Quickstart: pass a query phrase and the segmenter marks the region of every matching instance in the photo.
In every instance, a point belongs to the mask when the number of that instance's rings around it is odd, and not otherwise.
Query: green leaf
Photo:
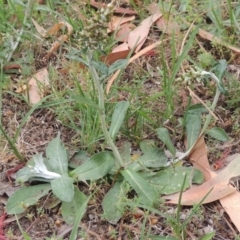
[[[48,160],[49,158],[49,163],[53,171],[59,173],[59,174],[63,174],[68,172],[68,159],[67,152],[63,144],[60,139],[60,132],[56,138],[55,138],[50,142],[49,143],[46,149],[46,153]]]
[[[80,150],[80,151],[74,154],[69,161],[69,167],[74,168],[76,168],[81,165],[85,162],[89,160],[90,158],[91,157],[87,156],[87,152],[85,151]]]
[[[223,60],[221,60],[217,63],[215,65],[211,70],[211,72],[214,72],[216,76],[217,76],[220,81],[221,81],[228,66],[227,62],[224,58]]]
[[[149,236],[149,238],[147,239],[154,240],[177,240],[179,239],[169,236]]]
[[[200,238],[200,240],[210,240],[214,237],[215,233],[216,232],[211,232],[213,233],[209,233]]]
[[[148,206],[153,206],[159,196],[157,192],[145,179],[140,176],[140,174],[130,169],[126,169],[122,171],[121,172],[121,173],[127,181],[137,193],[139,196],[140,202]]]
[[[108,192],[105,196],[102,202],[103,212],[104,210],[104,216],[108,222],[109,222],[112,224],[116,224],[123,215],[125,210],[123,205],[122,203],[122,199],[126,196],[127,192],[125,190],[124,192],[123,183],[121,182],[116,182],[114,185]]]
[[[78,180],[96,180],[103,177],[104,176],[109,172],[114,165],[115,161],[115,159],[112,153],[108,151],[104,151],[94,155],[87,161],[77,168],[70,173],[70,176],[74,178],[78,178]]]
[[[152,168],[157,168],[164,167],[166,165],[167,161],[167,157],[163,149],[155,148],[156,149],[151,149],[138,159],[139,163],[145,166],[145,167]]]
[[[224,142],[229,140],[229,138],[227,134],[223,129],[218,127],[215,127],[210,129],[205,133],[208,135],[216,139]]]
[[[187,114],[186,123],[187,142],[187,150],[189,150],[195,143],[199,135],[201,127],[201,116],[198,114]]]
[[[211,70],[212,73],[213,71],[218,78],[220,80],[216,82],[217,84],[217,88],[218,86],[219,91],[225,95],[228,95],[228,93],[226,89],[225,89],[223,84],[222,79],[224,75],[228,65],[226,60],[224,59],[225,60],[220,60]]]
[[[67,224],[71,225],[74,224],[76,217],[77,212],[81,207],[87,199],[86,195],[81,192],[77,187],[74,187],[74,196],[71,202],[62,202],[61,208],[61,212],[64,220]]]
[[[127,110],[129,106],[129,102],[127,101],[120,101],[122,102],[118,102],[115,107],[111,122],[111,125],[109,131],[111,137],[113,140],[116,136],[124,120]]]
[[[74,190],[73,179],[65,175],[62,176],[51,181],[51,184],[52,190],[55,196],[59,198],[61,200],[67,202],[71,202],[73,198],[74,194]]]
[[[109,75],[115,72],[116,70],[125,68],[127,66],[128,62],[128,60],[126,59],[121,59],[116,61],[109,67],[108,72]]]
[[[79,225],[81,220],[84,215],[87,208],[88,200],[89,202],[90,197],[88,198],[84,201],[79,209],[78,209],[75,220],[73,227],[73,228],[70,235],[69,240],[76,240],[78,235],[78,231]]]
[[[146,153],[156,148],[156,146],[154,140],[151,140],[147,139],[140,142],[140,148],[144,154],[145,153]]]
[[[198,103],[198,104],[191,105],[188,109],[187,112],[187,114],[201,114],[207,111],[205,107],[201,104]]]
[[[88,67],[88,62],[81,58],[76,56],[77,55],[67,55],[68,58],[76,61],[82,63]]]
[[[100,75],[107,76],[110,74],[108,73],[109,69],[108,67],[105,63],[98,61],[99,62],[94,61],[91,61],[90,64],[97,70],[102,74]]]
[[[129,142],[124,142],[122,146],[120,147],[119,148],[119,152],[122,158],[124,163],[127,164],[130,162],[131,162],[131,143]]]
[[[176,151],[176,150],[170,138],[170,136],[168,130],[165,128],[159,128],[155,131],[157,131],[158,138],[166,145],[168,150],[170,151],[173,156],[174,157],[175,157]]]
[[[193,184],[202,184],[204,181],[204,177],[202,173],[202,172],[197,169],[194,169],[194,173],[192,181]]]
[[[82,104],[88,106],[89,106],[97,110],[99,109],[98,105],[91,100],[91,99],[86,96],[77,95],[70,93],[70,97],[72,100],[73,101],[77,102],[78,104]]]
[[[17,214],[21,213],[25,211],[27,207],[31,206],[37,203],[38,200],[45,195],[51,190],[51,185],[49,184],[42,184],[40,185],[31,186],[27,187],[24,187],[18,190],[13,194],[9,198],[7,203],[6,208],[8,214]]]
[[[154,174],[150,173],[148,175],[146,174],[141,174],[154,188],[162,194],[166,194],[167,195],[178,192],[181,190],[183,179],[184,181],[185,174],[187,174],[187,178],[185,182],[185,186],[182,188],[185,190],[190,187],[191,183],[192,185],[192,180],[196,172],[201,175],[200,171],[189,167],[174,167],[170,166]]]

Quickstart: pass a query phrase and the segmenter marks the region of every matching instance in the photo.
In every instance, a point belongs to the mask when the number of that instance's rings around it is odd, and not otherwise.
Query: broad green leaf
[[[124,142],[122,146],[119,148],[119,152],[121,156],[124,163],[127,164],[131,161],[131,143],[129,142]]]
[[[63,144],[60,139],[60,134],[57,134],[59,135],[50,142],[49,143],[46,149],[46,153],[48,160],[49,158],[49,163],[53,171],[60,174],[63,174],[68,172],[68,159],[67,152]]]
[[[130,169],[126,169],[122,171],[121,172],[121,173],[127,181],[137,193],[139,197],[141,203],[150,206],[152,206],[157,202],[159,195],[155,189],[143,178],[140,175],[140,174]]]
[[[25,182],[29,180],[29,179],[33,180],[34,179],[40,179],[40,181],[44,181],[49,182],[53,179],[57,177],[60,177],[60,175],[54,172],[52,172],[52,170],[49,164],[49,161],[41,156],[43,155],[41,154],[35,154],[32,159],[28,161],[25,167],[21,169],[17,172],[17,177],[16,181],[19,182]]]
[[[85,162],[89,160],[90,159],[89,155],[88,157],[86,151],[84,151],[80,150],[80,151],[74,154],[69,161],[69,167],[74,168],[76,168],[81,165]]]
[[[124,120],[127,110],[129,106],[129,102],[127,101],[120,101],[122,102],[118,102],[115,107],[111,122],[111,125],[109,131],[111,137],[113,140],[116,136]]]
[[[189,107],[187,111],[188,114],[200,114],[207,111],[205,107],[201,104],[197,103],[199,104],[195,104]]]
[[[51,190],[51,185],[49,184],[43,184],[39,185],[24,187],[18,190],[13,194],[9,198],[7,203],[6,208],[8,214],[17,214],[21,213],[25,211],[27,207],[31,206],[37,203],[38,200],[45,195]]]
[[[63,201],[68,202],[72,201],[74,194],[74,190],[73,179],[65,175],[62,175],[62,176],[51,181],[51,184],[52,190],[55,196],[59,198],[59,199]]]
[[[229,140],[229,138],[227,134],[223,129],[218,127],[215,127],[210,129],[205,133],[208,135],[216,139],[224,142]]]
[[[88,67],[89,66],[88,62],[81,58],[76,56],[77,55],[69,55],[71,54],[67,55],[68,58],[76,61],[82,63]]]
[[[150,168],[157,168],[164,167],[166,164],[168,159],[167,158],[163,149],[155,148],[156,149],[151,149],[138,159],[137,161],[144,166]]]
[[[123,205],[122,202],[124,197],[125,197],[127,193],[128,192],[124,191],[123,184],[123,182],[116,182],[114,185],[108,192],[105,196],[102,202],[103,212],[104,210],[104,216],[108,222],[109,222],[112,224],[116,224],[123,215],[125,210]]]
[[[202,184],[204,181],[204,176],[201,171],[200,171],[196,169],[194,169],[194,173],[192,181],[193,184]]]
[[[128,60],[126,59],[121,59],[116,61],[109,67],[108,72],[109,75],[115,72],[116,70],[125,68],[127,66],[128,62]]]
[[[130,162],[131,164],[131,143],[129,142],[124,142],[122,146],[118,149],[124,163],[124,165],[129,165]],[[115,162],[115,166],[110,170],[109,174],[113,175],[114,177],[115,175],[118,171],[120,167],[119,163],[117,162]],[[117,181],[122,181],[123,179],[123,177],[122,176],[118,174],[116,182]]]
[[[94,155],[87,161],[80,166],[78,167],[70,173],[70,176],[74,178],[78,178],[78,180],[96,180],[105,176],[111,169],[114,165],[115,161],[115,159],[112,153],[108,151],[104,151]]]
[[[109,69],[108,67],[105,63],[98,61],[99,62],[93,61],[91,61],[90,64],[97,70],[102,74],[100,75],[107,76],[109,75],[108,71],[109,73]]]
[[[17,176],[16,181],[19,182],[23,183],[27,181],[31,178],[34,177],[34,173],[32,173],[31,169],[27,166],[25,167],[24,167],[17,172]]]
[[[76,217],[77,212],[81,207],[87,199],[86,195],[81,192],[77,187],[74,187],[74,196],[71,202],[62,202],[61,208],[61,212],[64,220],[67,224],[71,225],[74,224]]]
[[[199,135],[201,127],[201,116],[198,114],[187,114],[186,123],[187,142],[187,150],[189,150],[195,143]]]
[[[191,186],[192,182],[193,177],[194,178],[195,174],[201,174],[200,171],[189,167],[173,167],[172,166],[165,168],[165,169],[153,174],[154,173],[144,174],[140,174],[158,191],[162,193],[160,194],[165,194],[167,195],[178,192],[181,190],[182,184],[184,180],[185,174],[187,174],[187,178],[185,184],[186,185],[182,188],[185,190]]]
[[[216,81],[218,89],[219,89],[219,91],[225,95],[229,94],[228,93],[226,89],[225,89],[223,84],[222,79],[224,75],[228,65],[225,59],[224,60],[220,60],[211,70],[211,72],[214,72],[217,77],[218,77],[219,81]]]
[[[147,139],[140,142],[140,148],[144,154],[145,153],[146,153],[156,148],[156,146],[154,140],[151,140]]]
[[[214,72],[216,76],[217,76],[220,81],[221,81],[228,66],[227,62],[224,58],[223,60],[221,60],[217,63],[215,65],[211,70],[211,72]]]
[[[86,211],[88,202],[90,198],[91,197],[87,198],[82,204],[81,207],[77,210],[76,215],[75,221],[73,227],[73,228],[70,235],[69,240],[76,240],[78,235],[78,230],[80,222]]]
[[[170,138],[170,136],[168,130],[165,128],[159,128],[155,131],[157,131],[158,138],[166,145],[168,150],[170,151],[173,156],[174,157],[175,157],[176,151],[176,150]]]

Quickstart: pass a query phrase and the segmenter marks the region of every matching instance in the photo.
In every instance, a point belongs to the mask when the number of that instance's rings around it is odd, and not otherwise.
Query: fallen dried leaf
[[[238,231],[240,231],[240,203],[239,201],[240,197],[240,193],[235,190],[235,192],[225,197],[220,199],[220,202],[223,207],[224,208],[226,212],[229,216],[234,225],[237,227]]]
[[[183,205],[191,205],[199,203],[205,196],[209,193],[209,194],[202,203],[207,203],[215,201],[227,196],[230,194],[235,192],[236,190],[233,186],[229,184],[230,179],[234,177],[236,177],[240,175],[240,154],[238,154],[233,161],[230,162],[228,166],[224,169],[217,175],[208,181],[199,186],[195,186],[188,190],[183,193],[181,203]],[[177,204],[179,199],[179,192],[178,194],[174,194],[170,196],[165,196],[164,199],[168,199],[167,203],[172,203]],[[210,193],[208,192],[211,191]]]
[[[111,19],[111,20],[108,25],[108,29],[107,31],[108,33],[111,32],[115,31],[116,29],[120,28],[120,24],[121,25],[128,22],[133,21],[135,18],[135,16],[126,17],[114,16]]]
[[[134,24],[130,23],[124,23],[126,24],[122,24],[119,29],[120,30],[117,30],[116,34],[115,39],[120,42],[127,42],[129,37],[129,33],[135,29],[137,27]]]
[[[122,43],[124,44],[121,44],[116,47],[112,50],[112,53],[115,53],[129,50],[128,45],[127,43]]]
[[[156,23],[155,23],[158,28],[163,32],[170,35],[173,34],[174,34],[178,35],[180,32],[180,27],[178,23],[170,18],[165,18],[163,15],[161,18],[156,21]]]
[[[104,62],[109,65],[110,65],[116,61],[122,59],[126,59],[126,58],[130,52],[129,48],[128,50],[121,51],[108,54],[107,56],[103,56],[102,55],[101,60]]]
[[[49,76],[47,68],[43,68],[34,75],[30,80],[28,84],[29,84],[29,90],[28,88],[29,100],[30,104],[35,104],[39,102],[42,98],[44,94],[44,88],[49,85]]]
[[[156,21],[156,26],[163,32],[170,35],[171,34],[176,34],[176,35],[180,33],[180,27],[178,23],[172,19],[170,15],[167,17],[163,16]],[[160,9],[156,3],[151,3],[148,7],[149,12],[152,14],[157,13],[161,13]]]
[[[160,13],[155,13],[147,18],[141,22],[140,26],[139,26],[129,33],[128,44],[129,48],[132,49],[133,47],[137,47],[136,48],[135,52],[138,52],[146,40],[149,33],[150,28],[154,22],[162,16],[162,14]]]

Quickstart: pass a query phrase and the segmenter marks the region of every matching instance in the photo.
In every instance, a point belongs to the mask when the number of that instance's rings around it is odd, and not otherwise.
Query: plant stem
[[[216,87],[216,91],[215,95],[211,108],[211,109],[213,113],[215,109],[219,98],[221,93],[219,89],[217,88],[219,87]],[[200,135],[200,137],[203,133],[204,134],[208,127],[212,117],[212,115],[213,114],[209,113],[203,127],[201,132]]]
[[[91,56],[88,56],[89,63],[89,68],[98,91],[98,98],[99,114],[103,133],[107,142],[112,150],[113,153],[115,158],[118,162],[121,168],[122,167],[124,166],[123,161],[120,154],[111,137],[107,128],[105,110],[104,95],[103,84],[101,83],[98,75],[95,68],[91,65],[90,60],[91,60]]]

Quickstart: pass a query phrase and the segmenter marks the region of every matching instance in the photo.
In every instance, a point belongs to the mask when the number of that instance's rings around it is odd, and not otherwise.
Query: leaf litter
[[[205,201],[211,201],[219,199],[228,214],[239,231],[239,220],[237,214],[233,211],[238,211],[239,205],[236,200],[238,196],[236,189],[229,184],[230,178],[237,175],[238,170],[236,163],[239,157],[236,157],[226,168],[222,170],[224,172],[217,174],[210,169],[209,165],[209,161],[205,154],[207,151],[206,146],[199,148],[196,146],[189,159],[198,159],[192,162],[195,167],[204,173],[206,181],[207,182],[203,184],[192,189],[193,193],[189,199],[191,203],[194,201],[200,201],[205,194],[213,187],[215,187],[215,192],[214,197]],[[126,58],[126,57],[130,51],[129,48],[137,47],[136,52],[140,51],[139,53],[130,58],[129,63],[134,61],[139,58],[145,53],[150,50],[156,48],[156,46],[161,45],[163,41],[156,42],[151,45],[147,45],[142,51],[140,50],[148,36],[151,25],[155,22],[160,29],[162,31],[168,34],[175,33],[179,33],[179,26],[172,19],[168,20],[162,18],[160,13],[157,14],[145,19],[140,25],[133,29],[129,27],[131,23],[117,24],[115,22],[115,31],[119,26],[119,31],[124,24],[127,26],[126,30],[127,34],[124,40],[125,45],[122,45],[125,47],[123,53],[120,58]],[[62,35],[52,46],[46,56],[47,58],[55,52],[57,52],[57,50],[62,43],[67,41],[70,34],[69,31],[67,35]],[[201,37],[209,41],[217,41],[218,43],[222,43],[222,41],[216,38],[214,35],[200,29],[199,34]],[[32,86],[36,87],[38,92],[33,99],[38,99],[37,103],[42,97],[39,85],[36,84],[37,77],[33,76]],[[115,12],[119,13],[136,15],[136,12],[125,8],[117,8]],[[93,6],[98,8],[104,6],[104,4],[96,1],[89,1]],[[103,61],[104,61],[110,64],[118,59],[118,57],[109,57],[110,60],[107,59],[108,55]],[[41,35],[47,32],[40,28],[40,26],[35,23],[36,28]],[[228,48],[238,54],[239,49],[230,45],[227,45]],[[221,194],[217,194],[220,192],[218,186],[219,182],[223,184],[220,187],[224,188]],[[52,35],[58,31],[60,25],[56,27],[57,31],[53,30],[48,32]],[[108,92],[110,89],[111,85],[114,80],[108,82]],[[185,195],[186,191],[183,195],[183,200],[182,204],[184,204]],[[120,37],[116,34],[118,41]],[[198,150],[198,155],[194,154]],[[195,189],[196,198],[194,194],[194,189]],[[144,34],[140,34],[141,30]],[[118,73],[113,76],[118,76]],[[203,189],[200,192],[199,189]]]

